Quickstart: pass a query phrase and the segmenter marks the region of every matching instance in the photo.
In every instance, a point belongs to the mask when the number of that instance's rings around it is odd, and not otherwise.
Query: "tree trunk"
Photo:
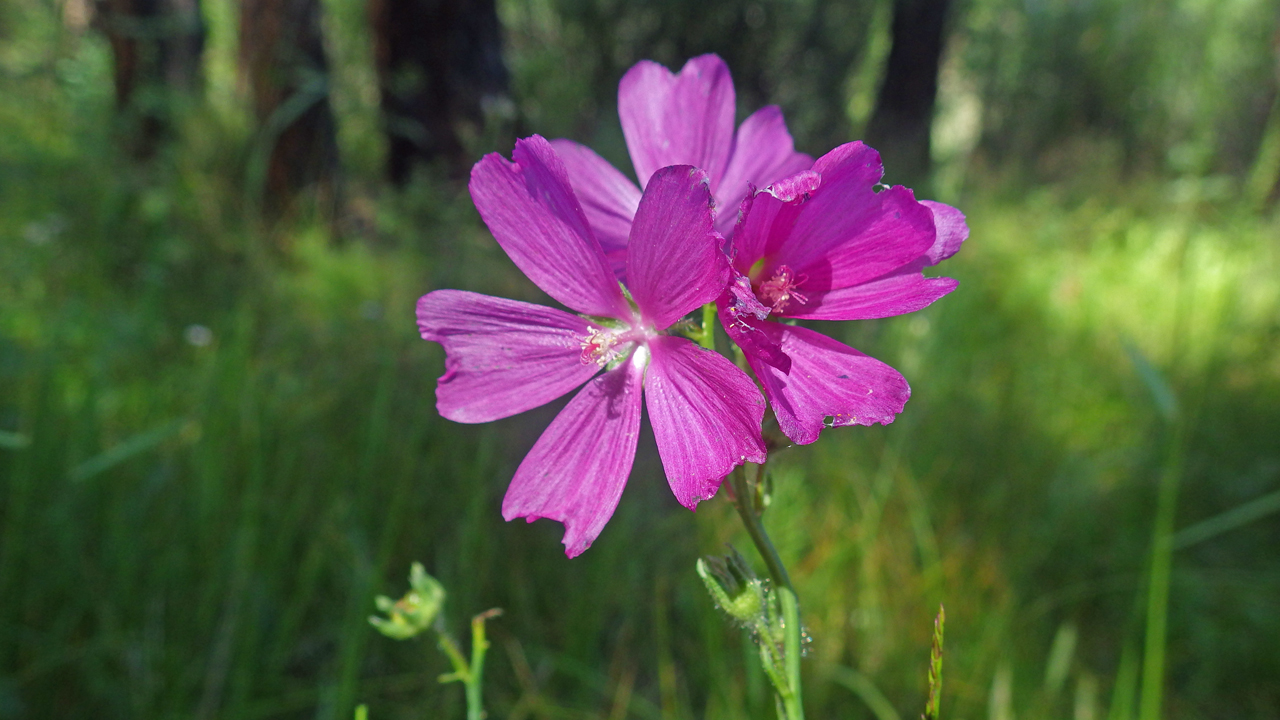
[[[271,216],[289,211],[301,190],[314,190],[320,202],[332,198],[337,159],[335,122],[328,100],[328,78],[321,26],[321,10],[318,0],[242,0],[240,23],[240,52],[241,72],[248,85],[259,130],[259,141],[250,165],[251,192],[262,192],[263,209]]]
[[[891,32],[892,42],[883,82],[866,133],[868,144],[880,151],[887,171],[886,181],[895,184],[907,184],[918,188],[927,183],[930,169],[930,137],[949,0],[895,0]]]
[[[175,92],[190,92],[200,85],[200,65],[205,36],[198,0],[98,0],[95,5],[95,23],[107,37],[114,59],[113,76],[117,106],[126,125],[126,142],[133,156],[144,159],[153,155],[170,124],[170,115]]]
[[[442,159],[454,176],[465,177],[472,163],[458,130],[465,122],[482,128],[494,109],[509,107],[507,71],[502,58],[500,27],[494,0],[369,0],[369,12],[375,38],[375,59],[380,83],[382,108],[388,141],[387,173],[390,179],[398,185],[408,181],[414,164]]]

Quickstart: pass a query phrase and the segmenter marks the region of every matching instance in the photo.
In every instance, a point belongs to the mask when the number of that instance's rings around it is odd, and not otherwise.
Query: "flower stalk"
[[[704,349],[715,351],[714,328],[716,321],[716,308],[714,303],[706,303],[702,308],[701,336],[698,339],[699,343]]]
[[[485,621],[502,613],[501,609],[494,608],[474,616],[471,621],[472,651],[470,661],[465,658],[454,639],[446,632],[439,632],[438,646],[448,657],[455,671],[444,674],[438,677],[439,683],[462,682],[465,688],[468,720],[483,720],[486,714],[483,708],[482,694],[484,661],[486,653],[490,645],[486,638]]]
[[[760,638],[762,664],[776,691],[779,715],[782,720],[804,720],[801,685],[802,630],[798,600],[785,566],[766,532],[762,520],[765,503],[763,484],[765,466],[757,464],[753,478],[749,479],[745,467],[739,466],[730,474],[730,496],[754,545],[766,564],[773,585],[766,600],[765,628],[756,630]],[[776,644],[779,639],[782,646],[779,659]]]
[[[460,682],[464,684],[467,709],[467,720],[484,720],[486,714],[483,708],[482,693],[485,655],[490,646],[486,638],[485,620],[501,615],[502,609],[494,608],[476,615],[471,619],[471,658],[467,659],[455,639],[444,629],[441,614],[446,592],[439,582],[425,572],[421,564],[414,562],[411,568],[410,579],[411,589],[403,598],[394,601],[384,596],[376,597],[376,606],[388,617],[370,616],[370,624],[385,636],[398,640],[408,640],[431,628],[437,635],[437,647],[448,657],[454,672],[439,675],[439,683]]]

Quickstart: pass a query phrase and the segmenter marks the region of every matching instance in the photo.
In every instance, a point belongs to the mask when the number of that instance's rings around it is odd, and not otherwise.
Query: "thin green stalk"
[[[798,600],[788,574],[762,523],[761,516],[763,509],[756,506],[756,485],[748,482],[745,469],[740,465],[730,476],[734,504],[753,543],[764,560],[771,576],[783,615],[785,683],[781,683],[770,673],[778,693],[780,709],[785,720],[803,720],[804,716],[802,701],[800,665],[802,640]],[[763,476],[763,466],[759,466],[756,477],[757,485]],[[765,669],[770,671],[770,665],[766,660]]]
[[[1172,559],[1174,548],[1173,535],[1177,498],[1183,462],[1182,421],[1176,421],[1170,433],[1168,458],[1160,479],[1155,523],[1153,533],[1153,550],[1149,576],[1142,681],[1138,720],[1159,720],[1164,686],[1164,675],[1168,612]]]
[[[798,601],[794,591],[789,587],[779,587],[778,592],[782,606],[784,629],[784,659],[789,688],[791,692],[783,697],[784,706],[787,712],[787,717],[793,720],[803,720],[804,716],[802,701],[801,682],[801,668],[802,640]]]
[[[468,720],[484,720],[485,714],[482,697],[484,658],[490,645],[486,638],[485,621],[500,614],[501,609],[492,609],[472,617],[471,627],[472,633],[472,649],[470,663],[466,660],[456,642],[446,633],[440,631],[438,646],[448,657],[455,671],[439,677],[440,682],[461,681],[464,685]]]
[[[482,720],[485,716],[482,698],[484,659],[489,646],[485,633],[485,620],[500,614],[501,610],[493,609],[475,616],[472,620],[472,654],[469,678],[466,684],[466,695],[468,711],[468,720]]]
[[[454,672],[440,676],[439,682],[449,682],[457,680],[467,683],[470,678],[470,668],[459,647],[450,635],[442,632],[438,635],[438,646],[446,655],[454,668]]]
[[[748,483],[744,466],[738,466],[731,475],[731,481],[734,492],[734,505],[749,535],[765,562],[771,577],[778,588],[785,588],[794,593],[790,578],[761,521],[761,510],[757,510],[754,503],[755,489]],[[763,475],[763,465],[757,475]]]
[[[716,307],[714,303],[707,303],[702,308],[702,333],[699,341],[702,347],[709,350],[715,351],[714,330],[716,319]]]

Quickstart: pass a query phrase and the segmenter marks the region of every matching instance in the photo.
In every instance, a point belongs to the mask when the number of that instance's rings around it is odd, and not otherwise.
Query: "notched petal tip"
[[[653,357],[645,382],[646,403],[660,457],[670,486],[677,500],[692,510],[699,501],[715,494],[723,477],[743,461],[762,462],[767,452],[761,433],[761,424],[765,409],[763,397],[748,376],[721,355],[698,346],[686,339],[667,336],[651,342]]]
[[[798,445],[815,442],[824,428],[856,425],[889,424],[901,413],[910,395],[910,387],[900,373],[886,364],[812,330],[764,322],[763,331],[774,336],[795,362],[789,375],[784,376],[754,358],[751,363],[769,399],[783,433]]]
[[[643,369],[626,364],[593,378],[576,394],[542,434],[518,467],[504,498],[502,507],[504,518],[524,517],[528,519],[547,518],[563,523],[565,527],[563,542],[570,557],[580,554],[600,533],[616,508],[632,467],[640,426]]]

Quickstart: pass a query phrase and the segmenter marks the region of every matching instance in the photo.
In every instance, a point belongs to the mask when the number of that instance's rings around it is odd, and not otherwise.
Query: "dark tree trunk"
[[[254,111],[259,127],[259,140],[248,176],[262,187],[264,209],[272,216],[287,211],[300,191],[313,188],[321,201],[332,198],[337,159],[335,122],[328,100],[328,81],[321,26],[321,8],[318,0],[242,0],[240,23],[240,67],[249,87]]]
[[[892,42],[884,78],[866,134],[868,144],[880,151],[887,171],[886,182],[920,187],[927,181],[930,168],[930,137],[949,0],[894,0],[892,26]]]
[[[414,164],[442,159],[454,176],[465,176],[471,164],[458,130],[462,122],[482,127],[492,106],[509,106],[507,73],[501,53],[501,34],[494,0],[369,0],[369,13],[375,37],[375,56],[381,91],[381,102],[388,141],[388,177],[398,185],[408,180]]]
[[[134,156],[144,159],[154,154],[170,123],[170,114],[175,93],[190,92],[200,85],[200,65],[205,36],[198,0],[98,0],[95,5],[95,23],[107,37],[114,59],[113,77],[117,106],[126,125],[126,142]]]

